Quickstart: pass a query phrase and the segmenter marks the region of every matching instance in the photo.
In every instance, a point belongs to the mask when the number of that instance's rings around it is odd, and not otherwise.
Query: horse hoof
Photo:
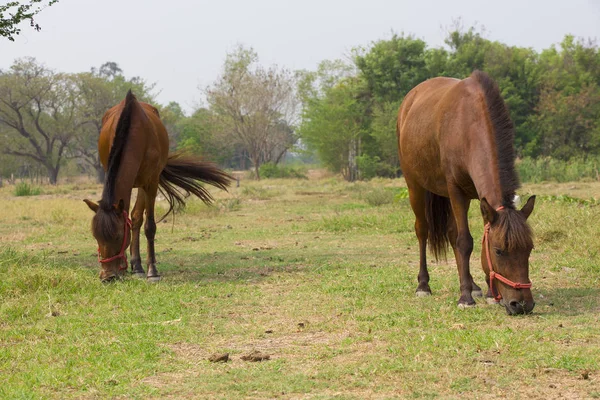
[[[148,276],[147,279],[148,282],[153,282],[151,283],[159,282],[161,280],[161,276]]]
[[[467,309],[476,307],[476,304],[471,304],[459,303],[458,306],[459,309]]]
[[[491,297],[486,297],[486,300],[487,304],[493,305],[498,304],[499,306],[500,302]]]
[[[417,290],[419,291],[416,291],[416,296],[419,297],[426,297],[431,295],[431,292],[421,290]]]
[[[476,290],[471,292],[472,297],[483,297],[483,292],[480,290]]]

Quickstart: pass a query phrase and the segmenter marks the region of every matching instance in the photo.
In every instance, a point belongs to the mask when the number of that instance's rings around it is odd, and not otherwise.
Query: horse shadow
[[[568,287],[564,287],[541,290],[534,292],[534,297],[536,301],[536,308],[534,312],[542,314],[573,316],[589,314],[591,313],[596,314],[600,313],[600,288],[582,287],[584,288]]]

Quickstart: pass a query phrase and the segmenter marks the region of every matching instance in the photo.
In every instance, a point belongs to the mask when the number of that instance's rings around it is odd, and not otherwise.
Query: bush
[[[261,178],[265,178],[269,179],[274,178],[290,178],[307,179],[307,176],[298,168],[287,166],[281,166],[270,162],[263,164],[259,167],[259,171]]]
[[[527,157],[517,161],[516,168],[521,180],[525,182],[537,183],[545,181],[567,182],[576,181],[587,179],[599,180],[599,174],[600,156],[592,156],[585,158],[573,158],[567,161],[548,157],[535,159]]]
[[[383,205],[390,204],[394,202],[395,193],[391,190],[388,190],[384,188],[377,188],[368,192],[363,195],[364,200],[371,206],[375,207]]]
[[[34,187],[24,182],[20,182],[22,183],[17,184],[15,188],[15,196],[29,196],[40,195],[42,190],[38,187]]]

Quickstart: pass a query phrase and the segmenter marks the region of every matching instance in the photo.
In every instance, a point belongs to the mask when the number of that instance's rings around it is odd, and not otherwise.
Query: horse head
[[[494,209],[485,198],[481,199],[480,205],[485,225],[485,230],[481,257],[483,269],[487,276],[489,289],[487,297],[494,297],[497,302],[501,300],[509,315],[528,313],[532,311],[535,305],[531,290],[531,283],[529,277],[529,257],[533,247],[533,235],[527,221],[533,210],[536,196],[531,196],[521,210],[517,210],[511,207]]]
[[[95,214],[92,220],[92,232],[98,244],[98,259],[101,265],[100,277],[102,281],[110,281],[123,275],[127,269],[127,263],[126,250],[130,243],[131,237],[131,221],[128,216],[122,199],[116,204],[106,204],[102,201],[95,203],[86,199],[84,201]]]

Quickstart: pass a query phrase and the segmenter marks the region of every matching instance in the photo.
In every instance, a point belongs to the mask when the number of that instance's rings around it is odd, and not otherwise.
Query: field
[[[429,264],[433,297],[415,297],[418,251],[412,216],[402,179],[347,183],[331,176],[306,180],[243,180],[228,193],[218,193],[214,208],[191,199],[185,211],[158,225],[157,256],[163,279],[158,285],[131,278],[109,284],[99,282],[96,243],[90,232],[91,212],[81,200],[100,198],[101,186],[83,183],[44,187],[38,196],[16,197],[11,185],[0,190],[0,398],[20,399],[117,398],[257,398],[355,399],[510,398],[600,398],[600,248],[598,240],[600,208],[594,199],[600,199],[600,182],[524,185],[520,193],[539,195],[530,222],[537,237],[531,259],[531,276],[536,304],[533,315],[509,317],[502,308],[478,300],[477,308],[458,310],[458,278],[453,260]],[[478,204],[472,203],[470,217],[475,246],[471,266],[477,284],[485,285],[479,258],[482,227]],[[257,349],[271,359],[254,363],[240,358]],[[230,353],[228,363],[214,363],[207,360],[215,353]]]

